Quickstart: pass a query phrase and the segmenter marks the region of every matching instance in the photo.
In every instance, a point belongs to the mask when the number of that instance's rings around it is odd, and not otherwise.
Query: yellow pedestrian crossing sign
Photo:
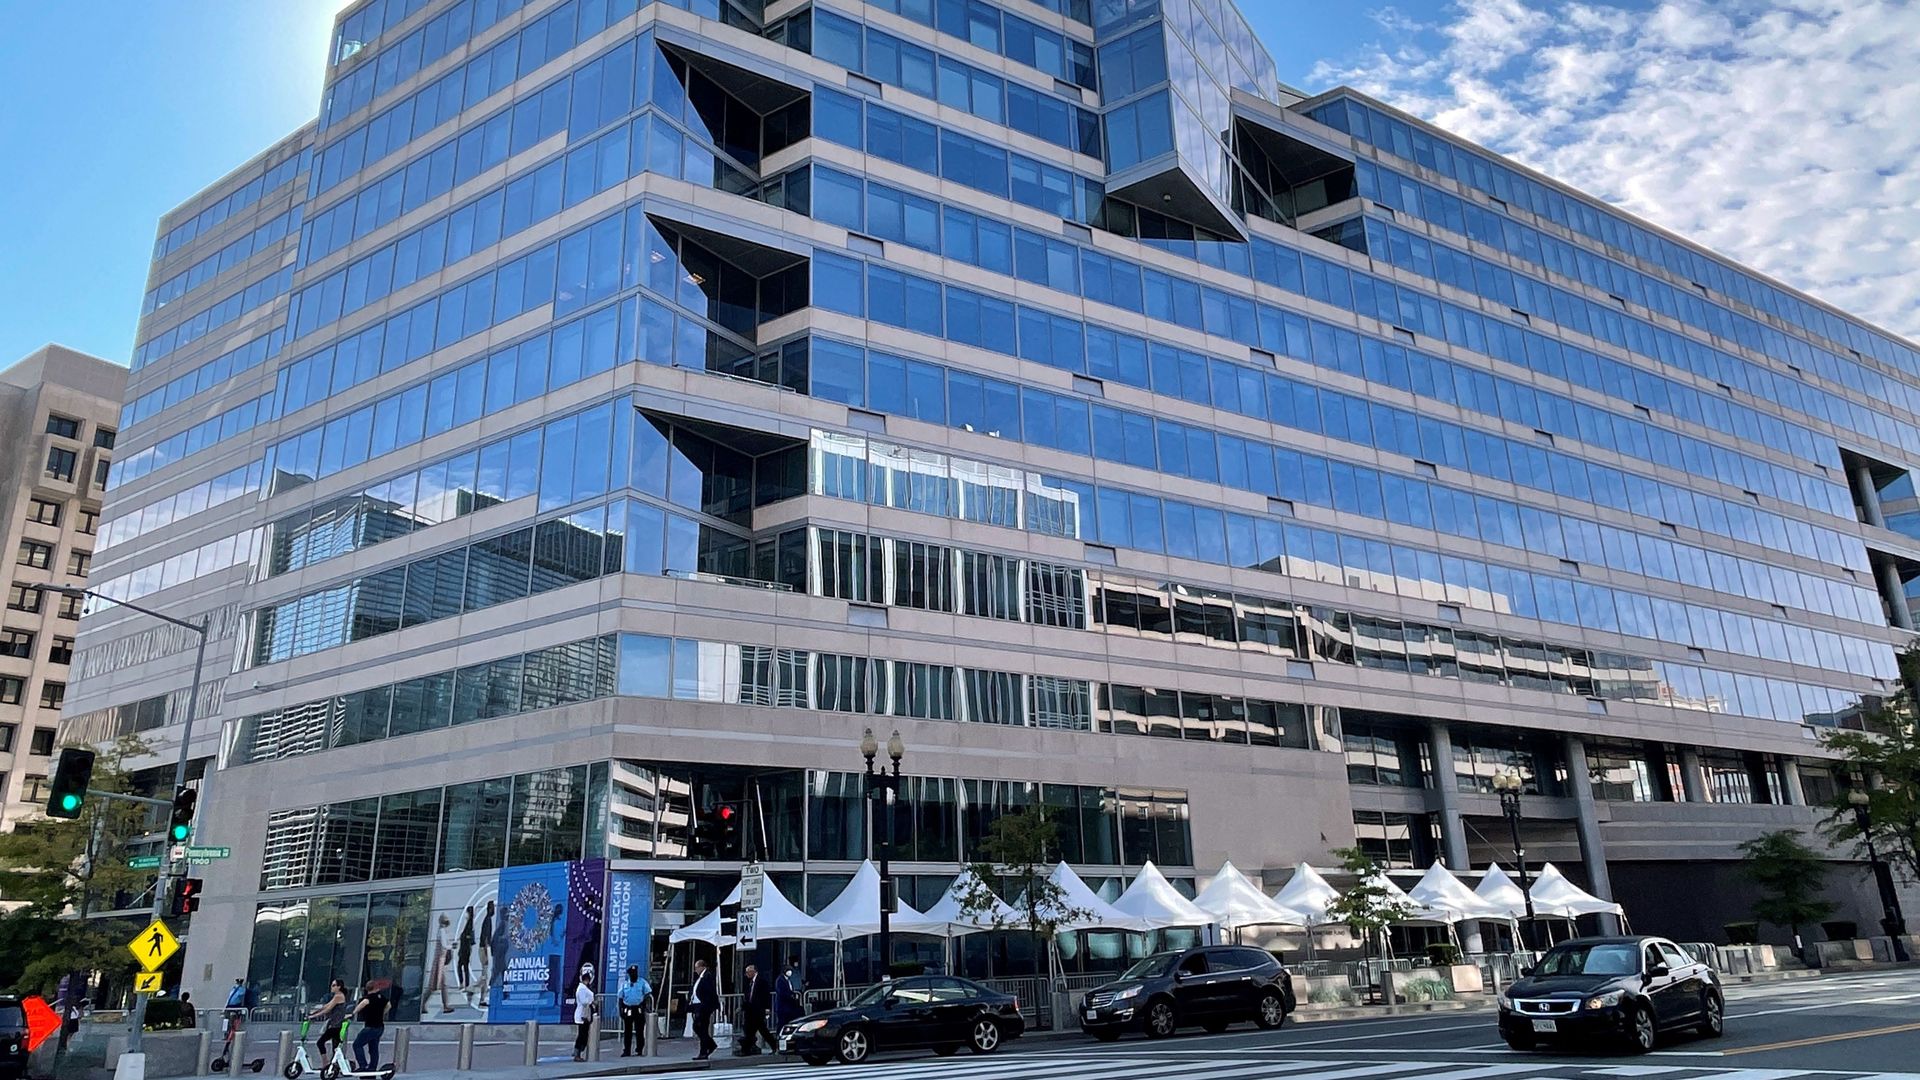
[[[163,921],[156,919],[126,945],[146,972],[156,972],[180,947],[180,943]]]
[[[163,973],[158,971],[136,973],[134,989],[137,993],[159,993],[162,989]]]

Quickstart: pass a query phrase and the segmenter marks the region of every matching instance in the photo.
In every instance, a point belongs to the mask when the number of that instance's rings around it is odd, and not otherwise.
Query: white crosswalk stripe
[[[798,1063],[749,1067],[720,1066],[705,1075],[714,1080],[1133,1080],[1150,1076],[1157,1080],[1505,1080],[1601,1080],[1607,1078],[1669,1077],[1673,1080],[1920,1080],[1920,1073],[1884,1073],[1867,1076],[1842,1070],[1719,1069],[1703,1064],[1697,1066],[1607,1065],[1544,1061],[1491,1064],[1484,1061],[1409,1061],[1351,1066],[1328,1060],[1263,1059],[1252,1056],[1191,1056],[1172,1046],[1163,1053],[1126,1049],[1096,1053],[1059,1052],[1027,1053],[985,1059],[967,1054],[952,1059],[928,1057],[885,1058],[868,1064],[813,1067]]]

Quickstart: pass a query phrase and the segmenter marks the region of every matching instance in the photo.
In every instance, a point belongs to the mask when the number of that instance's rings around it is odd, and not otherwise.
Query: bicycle
[[[235,1066],[234,1071],[245,1068],[256,1074],[264,1070],[266,1061],[265,1057],[258,1057],[248,1062],[235,1063],[230,1061],[236,1036],[243,1023],[245,1011],[238,1009],[227,1009],[224,1015],[225,1025],[225,1040],[222,1052],[209,1063],[210,1070],[215,1073],[222,1073],[228,1071],[230,1065]]]

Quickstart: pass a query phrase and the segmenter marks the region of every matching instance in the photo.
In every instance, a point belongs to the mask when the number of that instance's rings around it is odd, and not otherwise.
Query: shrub
[[[1412,980],[1403,985],[1403,991],[1409,1003],[1441,1001],[1451,1000],[1454,996],[1454,992],[1450,984],[1436,978],[1425,977]]]
[[[1307,1000],[1313,1004],[1339,1006],[1353,1003],[1357,998],[1351,988],[1342,984],[1331,986],[1320,986],[1311,991]]]
[[[1460,963],[1461,957],[1461,950],[1456,946],[1450,943],[1434,943],[1427,945],[1426,949],[1430,962],[1437,967],[1446,967]]]

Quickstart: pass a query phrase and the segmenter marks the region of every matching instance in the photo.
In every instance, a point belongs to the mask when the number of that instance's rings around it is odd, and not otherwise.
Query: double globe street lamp
[[[1531,893],[1530,877],[1520,833],[1521,809],[1521,796],[1524,786],[1523,778],[1517,770],[1510,767],[1492,778],[1493,787],[1499,798],[1503,814],[1509,826],[1512,849],[1525,906],[1525,921],[1523,925],[1520,944],[1524,949],[1532,950],[1533,926],[1536,918]]]
[[[1859,834],[1865,846],[1876,881],[1883,910],[1882,929],[1889,936],[1894,959],[1904,961],[1908,958],[1904,940],[1905,924],[1890,866],[1880,857],[1873,838],[1870,794],[1863,785],[1856,785],[1848,791],[1847,802],[1853,810]]]
[[[891,764],[875,767],[879,746],[872,728],[866,728],[858,745],[865,762],[865,795],[873,805],[873,819],[885,818],[885,825],[877,846],[879,850],[879,898],[878,949],[880,956],[880,981],[890,978],[892,956],[890,916],[896,907],[896,892],[890,873],[889,859],[894,837],[894,805],[900,781],[900,767],[906,749],[898,730],[893,731],[885,746]]]

